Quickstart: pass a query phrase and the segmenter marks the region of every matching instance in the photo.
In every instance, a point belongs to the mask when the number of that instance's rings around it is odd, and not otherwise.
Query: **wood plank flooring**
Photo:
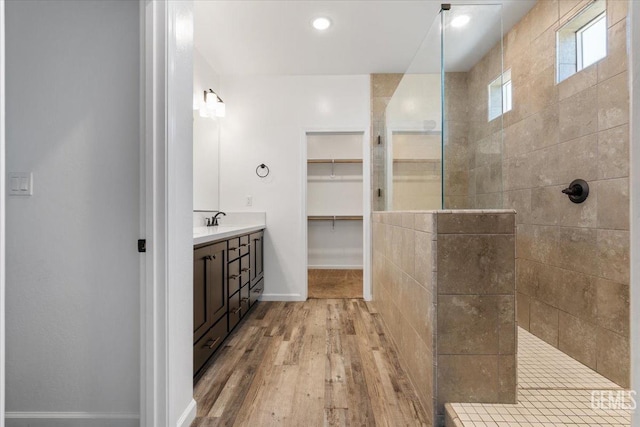
[[[431,425],[398,361],[395,349],[385,336],[380,318],[363,300],[349,299],[312,299],[305,302],[261,302],[232,334],[210,362],[208,368],[196,384],[194,394],[198,407],[197,417],[191,427],[226,426],[424,426]]]
[[[330,299],[347,298],[362,298],[363,294],[363,269],[308,269],[308,298]]]

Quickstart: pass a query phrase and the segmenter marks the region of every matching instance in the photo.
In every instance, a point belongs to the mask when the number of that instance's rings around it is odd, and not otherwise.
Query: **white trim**
[[[317,269],[324,270],[322,269],[341,270],[353,270],[364,269],[364,265],[347,265],[341,264],[343,265],[307,265],[308,269]]]
[[[137,420],[140,418],[139,414],[129,413],[88,412],[6,412],[5,417],[8,419],[100,419],[119,420],[117,419],[126,420]]]
[[[640,392],[640,150],[637,145],[640,140],[640,92],[640,62],[640,56],[636,54],[640,45],[640,7],[635,1],[629,1],[628,35],[629,39],[629,52],[630,100],[630,176],[629,180],[630,196],[630,330],[630,362],[631,388]],[[640,410],[632,411],[631,426],[640,427]]]
[[[267,294],[263,293],[260,297],[259,301],[306,301],[307,297],[297,293],[295,294]]]
[[[300,272],[300,278],[302,279],[303,287],[302,301],[306,301],[308,297],[308,240],[307,199],[308,173],[307,163],[308,147],[307,136],[311,131],[301,130],[300,149],[301,179],[300,181],[301,191],[301,239],[301,248],[303,255],[304,262],[302,264],[303,269]],[[264,293],[260,299],[264,301],[277,301],[277,299],[270,299]],[[287,299],[286,301],[296,301]]]
[[[167,163],[167,131],[166,104],[167,82],[166,76],[167,64],[167,2],[141,0],[143,17],[144,44],[142,64],[144,71],[144,150],[141,160],[144,176],[142,184],[145,209],[141,210],[141,233],[147,241],[147,251],[142,262],[144,267],[141,271],[141,413],[141,427],[168,426],[169,414],[167,296],[167,195],[166,173]]]
[[[195,400],[192,398],[187,407],[179,418],[177,423],[177,427],[189,427],[196,417],[197,413],[197,405]]]
[[[372,199],[371,170],[371,156],[372,158],[371,143],[370,126],[364,131],[363,140],[363,232],[363,299],[366,301],[372,301],[372,253],[371,236],[372,231],[371,223]]]
[[[6,168],[5,161],[6,157],[5,144],[5,37],[5,0],[0,0],[0,427],[4,427],[5,411],[5,341],[5,274],[6,270],[5,265],[5,214]]]

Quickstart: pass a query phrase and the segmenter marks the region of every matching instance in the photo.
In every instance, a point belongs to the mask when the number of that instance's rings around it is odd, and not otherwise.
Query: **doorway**
[[[364,173],[363,150],[364,132],[306,132],[307,168],[307,258],[308,298],[363,298],[364,240]]]

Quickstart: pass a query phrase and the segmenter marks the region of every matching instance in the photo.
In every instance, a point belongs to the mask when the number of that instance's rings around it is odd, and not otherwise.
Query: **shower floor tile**
[[[485,404],[451,403],[446,404],[448,427],[503,427],[528,426],[532,427],[563,426],[630,426],[631,409],[626,409],[633,403],[626,391],[612,382],[526,331],[519,327],[518,346],[518,375],[519,387],[517,404]]]

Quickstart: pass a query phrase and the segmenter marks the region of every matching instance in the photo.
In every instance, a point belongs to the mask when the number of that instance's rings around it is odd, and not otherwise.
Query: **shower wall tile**
[[[611,0],[607,2],[607,19],[609,28],[627,17],[628,11],[629,1]]]
[[[559,314],[559,349],[592,369],[596,369],[596,341],[592,339],[597,333],[597,327],[576,317],[561,311]]]
[[[599,278],[596,282],[597,294],[597,303],[598,309],[597,316],[599,325],[604,328],[617,333],[623,336],[629,336],[629,285],[618,283],[604,279]]]
[[[530,297],[520,292],[517,292],[516,304],[517,306],[517,318],[518,326],[528,331],[530,330]]]
[[[538,1],[529,13],[531,25],[531,39],[534,40],[546,30],[557,22],[559,18],[559,11],[558,0],[544,0],[542,1]]]
[[[530,305],[530,332],[537,336],[546,342],[558,348],[559,322],[559,310],[553,307],[543,303],[536,299],[532,299]]]
[[[627,70],[627,57],[626,44],[627,30],[626,21],[622,20],[612,26],[608,29],[607,50],[607,56],[597,63],[597,67],[598,81],[604,81]]]
[[[603,328],[599,328],[597,334],[597,366],[596,370],[620,385],[626,388],[630,387],[630,356],[629,341],[628,337],[622,336]]]
[[[626,124],[621,126],[603,131],[598,133],[598,179],[604,179],[624,177],[629,177],[629,126]]]
[[[598,81],[598,64],[594,64],[577,73],[576,73],[562,81],[557,85],[559,93],[558,93],[560,101],[564,100],[596,85]]]
[[[598,200],[598,219],[597,224],[598,228],[625,230],[629,230],[629,209],[612,209],[613,206],[627,206],[629,199],[629,178],[621,178],[601,181],[595,183],[597,184],[595,189],[599,195]]]
[[[603,82],[598,84],[598,130],[604,130],[618,126],[629,122],[629,84],[627,72],[624,72]]]
[[[571,140],[588,134],[596,132],[598,123],[598,105],[595,101],[598,92],[595,87],[591,87],[559,102],[560,138],[560,142]]]
[[[612,230],[598,230],[597,235],[597,242],[599,266],[599,275],[604,278],[622,283],[629,284],[629,254],[630,248],[628,231]]]

